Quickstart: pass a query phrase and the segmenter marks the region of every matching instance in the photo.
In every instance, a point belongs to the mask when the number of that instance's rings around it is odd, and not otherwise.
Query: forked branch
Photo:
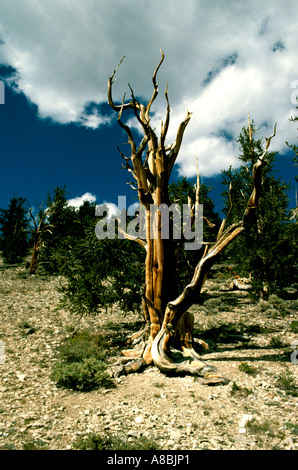
[[[118,69],[122,63],[125,57],[124,55],[123,57],[118,65],[112,74],[109,78],[108,83],[108,101],[113,110],[120,112],[120,110],[127,109],[132,109],[133,106],[132,103],[125,103],[127,104],[122,103],[122,105],[115,105],[112,96],[112,86],[115,81],[114,78],[116,73]]]

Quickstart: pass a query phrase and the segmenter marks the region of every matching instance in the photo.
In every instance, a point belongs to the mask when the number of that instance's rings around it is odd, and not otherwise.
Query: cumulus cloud
[[[67,201],[68,205],[77,209],[81,206],[82,206],[85,201],[92,203],[96,202],[96,196],[88,192],[87,192],[81,196],[78,196]]]
[[[129,82],[137,95],[148,99],[152,91],[151,76],[160,58],[159,49],[163,48],[166,58],[158,76],[160,95],[153,108],[158,128],[158,119],[166,114],[163,93],[168,81],[171,107],[171,124],[167,141],[173,140],[180,121],[185,117],[186,109],[194,113],[186,132],[178,163],[181,173],[190,176],[195,175],[194,155],[198,153],[201,175],[212,175],[236,162],[237,146],[234,140],[247,121],[247,111],[261,128],[260,133],[270,136],[275,120],[278,125],[277,138],[272,141],[273,148],[284,152],[286,140],[295,143],[296,129],[287,119],[296,112],[292,97],[296,90],[290,87],[297,79],[297,52],[298,20],[296,0],[290,0],[285,4],[282,0],[235,2],[228,0],[183,0],[146,1],[142,0],[114,0],[110,3],[106,0],[53,0],[49,2],[37,0],[0,0],[0,61],[16,71],[8,83],[37,106],[40,118],[50,118],[61,124],[73,122],[92,128],[100,128],[110,124],[112,118],[101,105],[107,101],[107,79],[124,55],[126,59],[118,71],[114,91],[115,100],[121,100]]]

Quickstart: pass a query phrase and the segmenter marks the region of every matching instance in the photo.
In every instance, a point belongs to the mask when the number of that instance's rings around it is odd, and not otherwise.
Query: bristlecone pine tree
[[[297,279],[296,271],[297,267],[296,260],[297,256],[296,251],[297,226],[291,221],[291,215],[288,207],[289,203],[287,192],[289,186],[280,180],[274,172],[274,163],[278,152],[267,152],[266,163],[263,174],[262,192],[258,209],[256,213],[256,222],[249,231],[245,231],[227,250],[229,256],[236,269],[237,273],[250,278],[251,293],[258,297],[267,297],[274,293],[280,293],[282,289],[294,284]],[[231,222],[239,220],[253,188],[250,175],[253,165],[263,153],[263,139],[256,139],[257,128],[248,116],[248,127],[243,127],[238,140],[240,153],[239,160],[243,163],[237,168],[231,168],[222,172],[226,189],[223,194],[225,201],[224,213],[230,212],[230,218]],[[232,182],[232,209],[230,205],[230,194],[229,187]]]
[[[298,180],[298,176],[295,176],[296,186],[296,206],[292,211],[292,217],[297,223],[298,219],[298,195],[297,188]],[[295,155],[294,154],[293,162],[295,167],[297,167],[298,165],[298,146],[293,144],[289,144],[287,141],[287,144],[293,151]],[[297,115],[295,116],[290,118],[290,121],[295,122],[297,122],[298,121],[298,117]],[[298,106],[296,106],[296,109],[298,109]],[[297,98],[297,103],[298,101],[298,96]]]
[[[117,105],[113,102],[112,89],[117,68],[108,80],[108,98],[110,106],[118,113],[118,122],[127,135],[131,152],[129,157],[125,157],[125,166],[134,177],[140,203],[145,210],[146,226],[146,240],[136,240],[143,245],[146,251],[145,272],[145,291],[143,307],[146,326],[131,338],[133,348],[123,352],[129,362],[119,368],[118,374],[138,371],[153,363],[163,372],[173,374],[194,374],[203,384],[227,384],[230,380],[221,374],[215,367],[203,361],[193,347],[193,333],[194,317],[186,311],[198,300],[209,270],[214,264],[223,250],[242,232],[254,223],[254,216],[260,196],[262,185],[262,169],[271,140],[275,133],[275,128],[272,136],[267,139],[265,150],[254,164],[252,173],[253,189],[246,206],[241,220],[227,227],[227,218],[223,220],[214,243],[206,246],[204,253],[194,271],[191,282],[179,293],[177,289],[176,276],[175,240],[171,236],[166,239],[162,238],[162,218],[161,211],[156,211],[156,220],[151,217],[151,208],[164,204],[169,206],[169,196],[168,189],[171,172],[178,156],[185,130],[191,118],[191,113],[187,112],[186,116],[179,126],[174,143],[170,146],[165,143],[169,126],[170,110],[167,87],[165,93],[167,108],[165,121],[161,123],[161,129],[159,137],[151,125],[150,116],[151,107],[158,94],[157,73],[164,59],[164,55],[161,50],[161,59],[153,74],[153,93],[148,103],[144,104],[136,99],[131,87],[131,101],[125,103],[125,95],[121,104]],[[132,110],[143,131],[143,138],[138,146],[135,141],[130,127],[122,121],[122,114],[128,110]],[[197,185],[195,200],[189,202],[195,216],[199,198],[199,185]],[[153,238],[151,232],[153,222],[157,228],[157,236]]]

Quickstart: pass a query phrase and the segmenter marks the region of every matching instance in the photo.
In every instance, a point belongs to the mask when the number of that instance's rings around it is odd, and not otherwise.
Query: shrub
[[[293,333],[298,333],[298,321],[295,320],[290,323],[290,327],[291,331],[295,332]]]
[[[61,360],[70,363],[82,361],[84,358],[88,358],[93,357],[99,360],[104,360],[107,354],[107,342],[103,336],[94,334],[92,335],[87,332],[82,331],[78,333],[73,337],[64,342],[58,349]]]
[[[101,386],[104,387],[111,386],[112,380],[106,370],[105,362],[100,361],[93,357],[87,357],[78,362],[66,363],[61,362],[54,365],[53,370],[51,375],[51,379],[56,382],[58,386],[72,389],[76,391],[90,391]]]
[[[59,356],[58,361],[53,367],[50,377],[58,386],[72,389],[76,391],[89,391],[101,387],[108,387],[115,386],[106,369],[105,359],[107,355],[107,342],[103,336],[99,335],[92,335],[86,332],[81,332],[64,342],[58,349]]]
[[[27,254],[28,246],[28,240],[27,238],[29,226],[29,221],[27,217],[27,211],[28,211],[26,199],[13,197],[10,201],[8,209],[0,209],[0,229],[2,233],[1,242],[2,255],[5,263],[12,264],[21,262]]]
[[[286,300],[281,298],[274,294],[272,294],[268,299],[268,300],[261,305],[261,309],[266,315],[274,318],[279,317],[284,317],[290,314],[295,314],[296,310],[297,312],[298,302],[295,300]]]
[[[247,397],[253,393],[252,391],[245,387],[241,387],[235,382],[233,382],[232,385],[230,392],[231,396]]]
[[[128,442],[116,436],[103,435],[92,433],[84,437],[80,437],[75,441],[73,445],[74,449],[79,450],[158,450],[158,446],[156,444],[153,439],[148,439],[144,437],[141,437],[133,442]]]
[[[277,385],[287,394],[285,395],[290,395],[296,397],[298,397],[298,387],[296,383],[295,384],[295,379],[289,370],[285,371],[279,375]]]
[[[269,344],[270,347],[276,348],[280,348],[284,346],[284,345],[279,335],[277,336],[275,336],[271,337]]]
[[[238,366],[239,370],[244,372],[250,375],[255,375],[257,373],[257,369],[254,367],[245,362],[243,362]]]

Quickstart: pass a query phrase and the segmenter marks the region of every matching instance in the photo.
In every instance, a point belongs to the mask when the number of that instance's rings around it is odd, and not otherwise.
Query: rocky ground
[[[232,380],[229,385],[213,387],[202,386],[192,377],[167,377],[153,366],[140,374],[133,374],[116,379],[116,387],[88,392],[77,392],[60,388],[50,379],[51,369],[57,358],[57,348],[76,325],[77,318],[58,306],[61,294],[57,291],[61,278],[37,275],[30,277],[24,267],[0,269],[0,415],[0,448],[17,450],[30,449],[73,449],[77,440],[93,433],[105,433],[122,438],[132,445],[142,437],[154,439],[158,447],[163,450],[224,449],[249,450],[298,449],[298,365],[293,362],[293,343],[298,340],[297,331],[293,327],[297,319],[297,300],[288,301],[279,308],[278,304],[254,304],[246,292],[225,292],[221,288],[227,288],[231,279],[215,277],[208,281],[204,293],[206,302],[192,310],[196,317],[196,329],[208,343],[208,333],[211,347],[204,355],[204,360],[213,364]],[[115,308],[111,311],[101,312],[95,317],[82,319],[79,328],[97,331],[108,331],[116,336],[133,330],[134,322],[141,319],[135,315],[125,316]],[[223,334],[227,324],[237,329],[241,325],[240,334],[251,337],[248,342],[234,334]]]

